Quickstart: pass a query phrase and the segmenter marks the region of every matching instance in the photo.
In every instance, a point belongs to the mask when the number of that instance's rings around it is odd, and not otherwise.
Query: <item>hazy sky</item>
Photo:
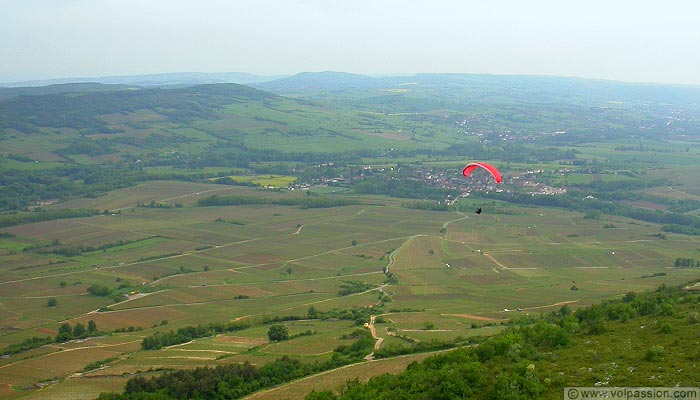
[[[675,83],[700,85],[700,1],[688,0],[285,0],[0,0],[0,82],[47,78],[145,74],[168,72],[247,72],[268,75],[330,70],[369,74],[440,72],[559,75],[646,82]]]

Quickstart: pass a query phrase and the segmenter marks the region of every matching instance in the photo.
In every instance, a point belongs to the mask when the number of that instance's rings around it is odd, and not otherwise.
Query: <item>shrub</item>
[[[659,329],[661,333],[668,334],[672,332],[672,329],[671,325],[667,322],[663,322],[659,325]]]
[[[94,284],[88,288],[87,291],[90,294],[94,296],[104,297],[109,295],[111,291],[107,287],[95,284]]]
[[[270,341],[279,341],[286,340],[290,337],[287,329],[284,325],[280,324],[274,324],[270,326],[268,332],[268,336]]]
[[[651,362],[659,360],[662,356],[664,352],[664,347],[659,345],[655,345],[645,353],[645,360]]]

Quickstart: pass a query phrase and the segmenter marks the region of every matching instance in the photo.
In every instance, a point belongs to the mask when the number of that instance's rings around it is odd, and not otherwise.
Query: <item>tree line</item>
[[[372,350],[374,343],[370,333],[364,329],[358,329],[343,338],[356,340],[350,345],[341,345],[334,349],[331,359],[321,362],[303,363],[299,360],[284,356],[261,367],[256,367],[247,362],[240,364],[230,364],[213,367],[204,367],[188,370],[169,371],[149,379],[138,376],[126,382],[124,394],[110,393],[102,393],[98,400],[156,399],[239,398],[261,389],[270,387],[296,379],[359,361]],[[282,336],[274,335],[275,339],[281,340]]]
[[[700,234],[700,217],[692,215],[674,212],[653,211],[629,206],[608,201],[602,201],[595,198],[584,198],[585,194],[578,192],[570,192],[564,195],[550,196],[543,195],[535,196],[523,193],[479,193],[478,196],[505,201],[517,204],[522,204],[563,208],[580,212],[599,211],[607,214],[621,216],[653,223],[661,224],[664,231],[688,234]]]
[[[336,309],[323,312],[316,310],[312,305],[307,311],[307,315],[274,316],[276,317],[265,316],[258,321],[242,320],[224,323],[211,323],[204,325],[189,326],[166,332],[157,332],[143,339],[141,346],[143,350],[157,350],[169,346],[185,343],[198,338],[209,337],[222,333],[240,331],[251,327],[254,325],[261,325],[306,319],[339,319],[355,321],[355,325],[361,325],[368,320],[372,309],[362,308]]]
[[[675,262],[674,263],[674,267],[679,268],[700,268],[700,260],[698,260],[691,258],[676,258]]]
[[[45,210],[26,213],[21,213],[0,215],[0,227],[4,227],[29,223],[36,222],[67,218],[86,217],[98,215],[102,212],[95,209],[58,209],[56,210]]]
[[[92,320],[89,320],[87,326],[79,322],[74,327],[67,323],[61,324],[55,337],[39,337],[35,336],[18,343],[10,345],[2,350],[1,355],[9,355],[16,354],[52,343],[59,343],[71,340],[97,336],[105,333],[98,330],[96,323]]]

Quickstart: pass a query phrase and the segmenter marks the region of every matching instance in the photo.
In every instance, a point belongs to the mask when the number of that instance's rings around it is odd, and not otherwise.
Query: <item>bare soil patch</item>
[[[500,322],[505,320],[501,319],[486,317],[477,315],[467,314],[440,314],[442,315],[449,316],[453,316],[461,318],[469,319],[488,322]]]
[[[251,345],[263,345],[268,343],[268,341],[263,339],[255,338],[251,338],[232,336],[219,336],[215,338],[215,341],[229,343],[235,343]]]

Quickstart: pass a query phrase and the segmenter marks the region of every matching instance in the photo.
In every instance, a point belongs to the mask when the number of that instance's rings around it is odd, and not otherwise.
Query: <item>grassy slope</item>
[[[304,398],[298,393],[292,393],[292,389],[330,390],[336,393],[349,393],[346,398],[391,398],[400,394],[411,393],[418,398],[437,395],[434,390],[451,390],[459,387],[469,379],[467,373],[463,376],[448,374],[464,367],[467,363],[482,360],[479,369],[481,377],[466,386],[470,398],[492,398],[507,395],[525,399],[560,399],[565,387],[579,386],[622,387],[694,387],[700,377],[696,365],[700,357],[697,332],[698,325],[697,294],[677,292],[669,303],[674,305],[665,312],[657,312],[652,315],[633,317],[624,321],[607,320],[605,333],[592,334],[585,329],[571,335],[569,344],[561,346],[536,344],[527,340],[519,345],[512,344],[499,355],[484,357],[479,345],[471,349],[462,349],[432,358],[393,378],[389,377],[373,378],[366,387],[354,385],[349,390],[339,385],[338,380],[349,375],[341,369],[283,386],[271,393],[291,393],[288,398]],[[651,296],[662,302],[669,301],[665,294]],[[503,333],[487,342],[508,340]],[[315,380],[315,385],[304,384],[308,380]],[[461,397],[459,389],[451,395]],[[266,398],[264,394],[250,398]]]

